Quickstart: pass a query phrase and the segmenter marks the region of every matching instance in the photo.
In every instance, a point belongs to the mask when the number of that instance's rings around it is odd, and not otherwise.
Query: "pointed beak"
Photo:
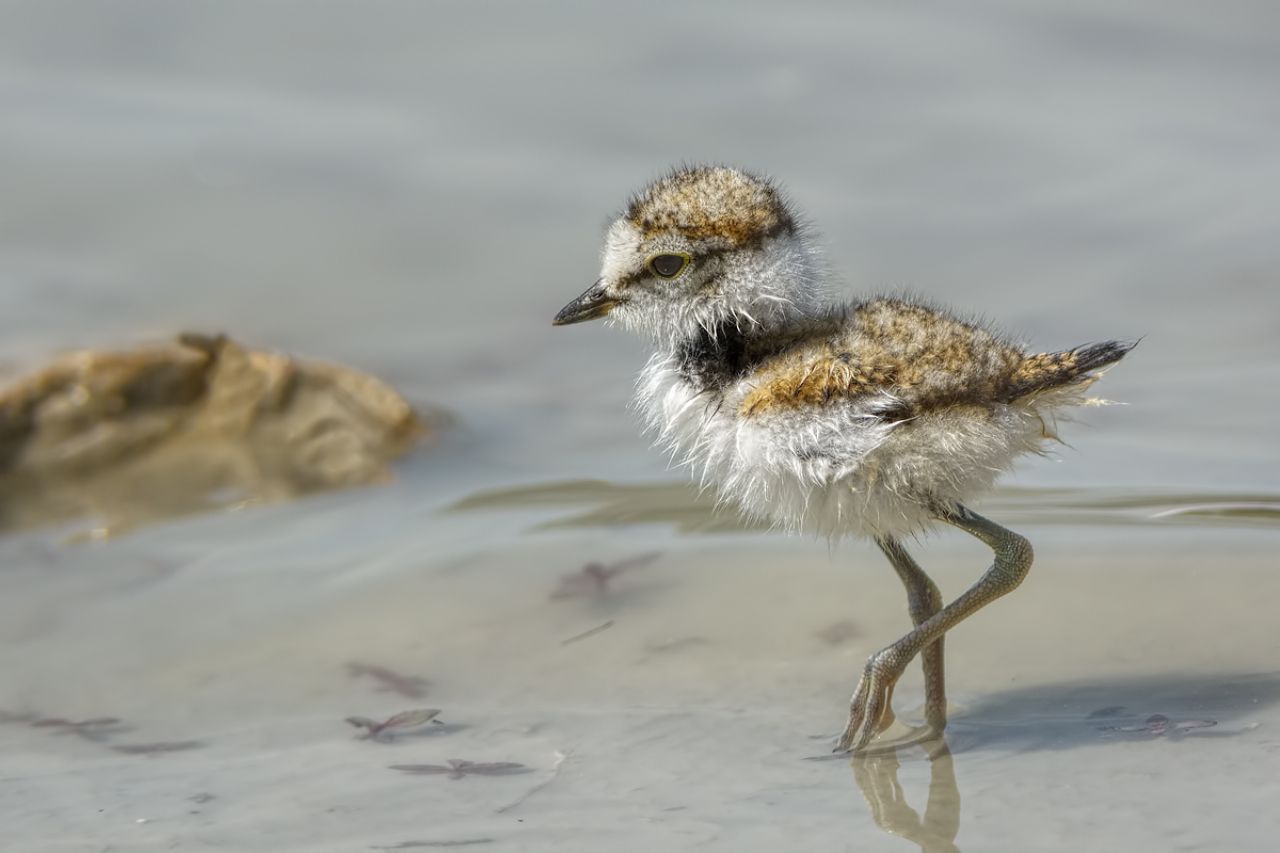
[[[606,315],[618,302],[605,294],[604,279],[599,279],[583,293],[564,307],[553,319],[553,325],[567,325],[595,319]]]

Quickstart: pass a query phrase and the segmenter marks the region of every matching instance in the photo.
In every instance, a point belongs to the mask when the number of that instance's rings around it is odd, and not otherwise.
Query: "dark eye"
[[[657,255],[650,259],[648,266],[656,275],[665,278],[673,278],[683,271],[690,261],[690,257],[684,254],[667,253]]]

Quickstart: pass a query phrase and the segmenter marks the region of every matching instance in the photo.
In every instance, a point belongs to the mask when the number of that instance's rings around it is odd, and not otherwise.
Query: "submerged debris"
[[[442,722],[434,718],[440,713],[440,709],[414,709],[398,713],[380,722],[365,717],[357,716],[348,717],[344,720],[355,727],[367,729],[360,737],[384,742],[390,740],[394,734],[404,732],[431,723],[438,725]]]
[[[379,692],[393,692],[406,698],[419,699],[425,696],[429,683],[427,679],[417,676],[401,674],[387,667],[359,662],[350,662],[345,666],[350,677],[369,676],[380,685],[376,688]]]
[[[133,727],[126,724],[119,718],[103,717],[75,720],[59,717],[45,716],[32,712],[12,712],[0,710],[0,723],[6,722],[13,723],[18,722],[27,723],[30,727],[44,729],[58,735],[71,734],[99,744],[114,735],[132,731]],[[189,750],[206,746],[206,742],[195,740],[109,745],[109,749],[123,754],[148,755]]]
[[[204,740],[161,740],[155,743],[123,743],[110,748],[117,752],[122,752],[127,756],[156,756],[161,753],[168,752],[185,752],[189,749],[199,749],[206,746]]]
[[[711,642],[708,638],[697,635],[688,635],[659,642],[651,643],[646,646],[646,652],[653,654],[668,654],[710,644]]]
[[[1156,737],[1168,735],[1175,738],[1196,729],[1212,727],[1217,725],[1217,721],[1208,719],[1174,721],[1162,714],[1154,714],[1146,718],[1142,725],[1118,726],[1099,726],[1097,730],[1130,734],[1140,734]]]
[[[404,764],[390,765],[389,768],[417,775],[446,775],[452,779],[460,779],[468,775],[495,776],[513,775],[530,772],[530,768],[520,763],[507,762],[478,763],[465,760],[449,759],[446,765],[422,764]]]
[[[650,564],[661,556],[661,552],[650,552],[607,565],[599,562],[589,562],[578,571],[562,577],[558,586],[550,593],[550,598],[557,599],[586,596],[601,596],[605,594],[612,579],[625,572]]]
[[[133,755],[150,755],[190,750],[207,746],[204,742],[196,740],[189,740],[185,741],[175,741],[133,744],[123,744],[110,747],[113,751]]]
[[[1125,710],[1125,706],[1116,705],[1096,709],[1088,714],[1089,719],[1111,718],[1121,715]]]
[[[614,625],[614,620],[610,619],[596,626],[560,641],[562,646],[566,646],[578,641],[582,640],[604,631],[610,628]]]
[[[371,845],[369,849],[380,850],[397,850],[417,848],[443,848],[469,846],[493,843],[495,839],[487,837],[481,838],[429,841],[418,840],[414,841],[406,841],[391,845]]]
[[[29,723],[32,727],[52,729],[56,734],[73,734],[91,741],[100,741],[111,735],[129,731],[129,727],[123,724],[120,719],[112,717],[93,718],[80,721],[73,721],[62,718],[51,717],[37,719]]]

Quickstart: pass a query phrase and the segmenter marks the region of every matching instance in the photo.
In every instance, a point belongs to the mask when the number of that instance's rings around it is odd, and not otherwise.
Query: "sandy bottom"
[[[864,659],[907,629],[904,597],[892,572],[870,545],[827,546],[768,534],[685,535],[652,525],[532,532],[529,515],[516,512],[378,514],[356,495],[168,525],[111,542],[65,546],[52,536],[5,539],[0,580],[1,819],[6,849],[28,851],[180,850],[344,851],[454,847],[524,850],[906,850],[913,840],[926,850],[1272,850],[1280,841],[1280,650],[1274,612],[1280,593],[1273,530],[1115,530],[1032,525],[1039,560],[1025,586],[949,636],[950,752],[932,760],[917,746],[872,759],[832,758],[829,750]],[[914,549],[950,596],[986,567],[982,546],[947,533]],[[383,718],[414,707],[438,707],[440,722],[383,742],[360,739],[344,717]],[[914,666],[896,694],[899,715],[910,720],[923,698]],[[449,760],[524,765],[449,773]],[[1146,722],[1155,713],[1169,718],[1163,735]],[[418,774],[389,768],[395,764],[432,765]]]

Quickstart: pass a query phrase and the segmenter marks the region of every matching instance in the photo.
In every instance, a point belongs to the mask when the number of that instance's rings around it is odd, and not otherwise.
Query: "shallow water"
[[[1280,268],[1276,80],[1280,23],[1271,4],[1081,3],[1035,6],[990,2],[955,10],[837,4],[650,6],[642,16],[595,4],[258,4],[242,0],[186,8],[156,2],[10,4],[0,43],[0,374],[62,349],[204,329],[364,368],[456,414],[454,430],[399,466],[393,485],[156,525],[110,542],[71,543],[94,519],[0,538],[1,826],[13,850],[359,850],[418,841],[498,849],[911,849],[970,849],[1268,850],[1275,848],[1280,682],[1277,563]],[[828,260],[848,292],[906,289],[992,317],[1047,350],[1107,337],[1146,337],[1097,389],[1127,405],[1087,411],[1054,459],[1027,461],[980,509],[1031,537],[1039,560],[1025,587],[958,628],[948,642],[952,756],[931,762],[915,747],[891,761],[822,760],[864,659],[907,628],[901,590],[875,549],[750,531],[686,487],[639,435],[625,403],[645,349],[614,329],[551,329],[549,316],[593,279],[602,221],[642,180],[683,159],[729,161],[774,172],[823,233]],[[950,595],[974,579],[989,555],[964,537],[942,532],[914,549]],[[384,744],[356,739],[344,717],[440,707],[443,724]],[[503,776],[406,775],[387,766],[451,760],[524,763],[530,772]],[[422,697],[380,692],[376,678],[347,673],[352,661],[427,679]],[[595,585],[563,576],[656,552],[661,555]],[[115,729],[32,727],[24,715],[118,719]],[[914,669],[896,696],[907,719],[922,699]],[[1154,713],[1175,724],[1165,735],[1142,730]],[[183,744],[151,755],[112,749]]]

